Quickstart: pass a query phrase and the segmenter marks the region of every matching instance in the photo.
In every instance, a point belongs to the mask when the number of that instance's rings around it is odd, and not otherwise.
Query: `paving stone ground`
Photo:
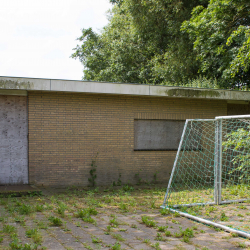
[[[172,214],[162,215],[157,203],[153,206],[150,200],[158,198],[160,203],[162,197],[152,195],[149,189],[146,194],[146,191],[142,189],[136,192],[129,192],[113,191],[103,192],[74,189],[57,192],[54,190],[43,190],[44,196],[0,198],[0,249],[49,249],[54,250],[69,249],[111,249],[115,250],[124,249],[136,249],[140,250],[157,249],[169,249],[206,250],[211,249],[215,250],[224,249],[232,250],[237,249],[250,249],[250,240],[235,236],[223,231],[218,231],[205,225],[190,220],[182,217],[176,217]],[[87,211],[90,207],[98,213],[89,216],[93,219],[92,223],[87,222],[77,216],[78,212],[82,210]],[[142,222],[142,216],[148,216],[148,219],[156,223],[151,227]],[[28,238],[27,231],[31,229],[36,230],[38,239],[33,236]],[[187,229],[192,231],[193,236],[185,237],[179,233]],[[61,221],[62,225],[54,225],[52,217]],[[169,236],[166,236],[166,231],[170,231]]]

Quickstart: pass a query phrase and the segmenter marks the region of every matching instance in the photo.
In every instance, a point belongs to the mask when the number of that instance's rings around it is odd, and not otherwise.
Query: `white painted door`
[[[12,184],[28,184],[28,140],[27,135],[28,135],[27,112],[27,96],[12,96],[0,95],[0,185]]]

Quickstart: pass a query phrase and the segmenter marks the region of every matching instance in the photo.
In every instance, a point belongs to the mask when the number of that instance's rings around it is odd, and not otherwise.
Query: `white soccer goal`
[[[246,212],[244,220],[238,217],[232,212],[233,206],[239,206],[239,202],[244,202],[241,208],[250,208],[250,115],[242,116],[224,116],[213,119],[190,119],[186,121],[167,189],[162,208],[168,208],[185,216],[223,229],[250,238],[250,214]],[[216,205],[222,205],[231,204],[222,208]]]

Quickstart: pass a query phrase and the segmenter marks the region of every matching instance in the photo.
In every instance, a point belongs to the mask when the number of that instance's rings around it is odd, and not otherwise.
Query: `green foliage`
[[[28,204],[21,204],[18,209],[20,214],[23,215],[28,215],[33,212],[33,208]]]
[[[239,179],[244,180],[250,180],[250,167],[249,169],[250,161],[250,156],[249,152],[250,148],[250,130],[247,130],[243,128],[240,128],[236,130],[238,131],[234,131],[226,135],[226,141],[221,144],[224,146],[224,151],[229,150],[229,149],[234,151],[237,152],[237,153],[232,160],[232,164],[233,163],[235,167],[231,170],[229,174],[233,174],[235,172],[239,171],[240,173]],[[248,126],[248,129],[250,129],[250,126]]]
[[[99,213],[93,208],[87,208],[89,209],[85,209],[79,210],[77,212],[76,217],[80,218],[84,221],[88,223],[90,223],[95,224],[96,222],[92,217],[91,219],[91,215],[96,215]]]
[[[34,242],[35,243],[40,245],[42,242],[42,237],[38,230],[39,229],[27,229],[25,233],[28,238],[32,238]]]
[[[169,227],[167,226],[159,226],[158,229],[158,231],[162,232],[166,232],[164,231]]]
[[[171,232],[167,230],[166,229],[165,234],[168,238],[169,237],[171,236]]]
[[[150,244],[150,239],[145,239],[144,238],[143,243]]]
[[[177,84],[179,85],[186,84],[188,79],[193,79],[197,78],[198,63],[195,59],[195,55],[192,49],[192,43],[189,38],[188,34],[180,31],[181,24],[186,20],[190,19],[192,9],[201,4],[205,7],[209,0],[195,0],[191,1],[187,0],[176,1],[166,0],[154,0],[150,1],[138,0],[122,0],[124,1],[111,0],[115,4],[109,14],[109,23],[99,34],[94,32],[91,28],[81,30],[82,34],[78,39],[80,43],[75,49],[75,53],[71,54],[73,58],[77,58],[84,64],[84,79],[89,80],[119,82],[160,84],[169,85]]]
[[[94,208],[88,208],[88,211],[90,215],[97,215],[98,213],[96,209]]]
[[[108,225],[106,229],[106,230],[105,234],[108,235],[109,235],[112,229],[111,225]]]
[[[3,228],[2,232],[3,231],[5,233],[10,234],[15,232],[16,230],[16,228],[14,226],[10,225],[4,225]]]
[[[160,234],[162,233],[157,233],[156,238],[155,236],[155,240],[160,241],[165,241],[162,235]]]
[[[44,223],[46,222],[40,221],[37,223],[38,228],[43,229],[47,229],[48,228],[47,224]]]
[[[44,206],[42,205],[36,204],[35,208],[36,212],[42,212],[44,210]]]
[[[127,204],[126,204],[122,202],[119,204],[119,208],[125,212],[129,211],[128,210],[128,208]]]
[[[160,245],[160,243],[158,242],[154,243],[156,244],[151,244],[151,247],[155,248],[157,250],[161,250]]]
[[[61,215],[61,217],[65,217],[65,211],[67,208],[66,204],[65,204],[62,202],[60,202],[58,208],[57,209],[57,213]]]
[[[23,245],[21,244],[20,243],[18,239],[17,238],[13,240],[9,245],[11,250],[36,250],[38,249],[38,245],[36,244],[31,244],[27,243]]]
[[[86,209],[78,210],[77,215],[77,217],[81,218],[85,217],[89,217],[91,215],[97,215],[98,213],[96,209],[92,208],[88,208]]]
[[[228,221],[229,219],[224,212],[222,212],[220,218],[221,221]]]
[[[18,216],[14,218],[15,222],[20,223],[23,227],[25,224],[25,217],[23,216]]]
[[[171,211],[169,209],[165,208],[166,209],[161,209],[160,213],[161,211],[161,215],[167,215],[171,214]]]
[[[95,236],[92,236],[91,239],[92,239],[92,243],[98,244],[96,243],[100,243],[103,241],[101,239]]]
[[[183,231],[182,230],[183,236],[185,236],[190,238],[194,237],[194,234],[193,229],[187,228]]]
[[[142,216],[141,219],[144,224],[149,227],[155,227],[156,226],[156,222],[149,217],[147,216]]]
[[[126,240],[119,234],[111,234],[113,238],[117,240],[122,242]]]
[[[52,223],[51,224],[54,226],[61,226],[63,224],[61,219],[56,217],[51,216],[51,218],[50,216],[48,220]]]
[[[38,196],[42,196],[43,195],[42,191],[28,191],[27,194],[27,196],[32,197]]]
[[[96,185],[95,179],[97,178],[96,171],[97,166],[96,165],[96,159],[98,155],[98,152],[94,160],[92,158],[91,168],[89,174],[90,172],[90,178],[88,178],[88,182],[89,181],[91,186],[95,187]]]
[[[135,175],[136,183],[137,181],[136,185],[141,185],[142,183],[142,178],[141,178],[139,173],[136,173]]]
[[[174,233],[174,236],[178,238],[183,237],[183,241],[187,243],[191,242],[190,241],[190,238],[193,238],[194,237],[194,233],[192,227],[191,229],[189,228],[184,229],[186,230],[182,230],[182,227],[180,227],[180,231],[181,232],[177,233],[178,232]],[[166,236],[170,236],[168,235],[166,234]]]
[[[134,191],[134,187],[131,186],[127,184],[128,185],[124,185],[123,188],[123,190],[126,192],[130,192]]]
[[[25,233],[28,238],[31,238],[33,235],[38,233],[38,230],[36,229],[28,229],[28,231],[27,229]]]
[[[115,5],[109,13],[109,24],[99,33],[95,33],[91,28],[82,30],[82,35],[78,39],[80,43],[71,57],[80,59],[84,66],[84,79],[88,80],[137,83],[182,86],[195,86],[205,88],[238,88],[243,89],[250,84],[250,30],[249,26],[250,20],[249,14],[250,10],[250,4],[248,0],[196,0],[192,1],[186,0],[175,1],[167,0],[153,0],[149,1],[139,0],[109,0]]]
[[[156,171],[153,176],[153,183],[157,183],[158,178],[157,177],[158,171]]]
[[[206,9],[204,6],[198,6],[193,9],[191,20],[183,22],[182,30],[187,32],[194,43],[194,50],[196,53],[196,57],[200,63],[200,71],[206,74],[210,78],[222,79],[222,86],[227,87],[231,86],[236,87],[241,87],[250,84],[250,72],[249,68],[250,64],[250,27],[249,29],[250,18],[249,14],[250,10],[250,2],[247,0],[210,0],[210,1]]]
[[[110,226],[115,227],[116,227],[120,224],[119,223],[116,219],[117,218],[110,219],[110,223],[109,221]]]
[[[117,184],[114,180],[113,182],[113,186],[121,186],[122,182],[121,179],[121,175],[120,173],[117,181]]]
[[[116,242],[113,246],[112,245],[110,249],[113,250],[120,250],[121,248],[121,244],[118,242]]]
[[[246,242],[238,242],[238,246],[241,248],[246,248],[247,247],[245,243]]]
[[[179,213],[175,211],[173,215],[175,217],[180,217],[180,214]]]

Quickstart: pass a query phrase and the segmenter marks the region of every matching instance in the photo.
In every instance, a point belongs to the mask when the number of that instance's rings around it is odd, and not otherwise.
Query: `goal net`
[[[216,117],[216,119],[191,119],[186,121],[181,139],[166,193],[162,207],[172,209],[173,211],[182,212],[235,229],[250,233],[250,163],[250,116],[232,116],[230,117]]]

